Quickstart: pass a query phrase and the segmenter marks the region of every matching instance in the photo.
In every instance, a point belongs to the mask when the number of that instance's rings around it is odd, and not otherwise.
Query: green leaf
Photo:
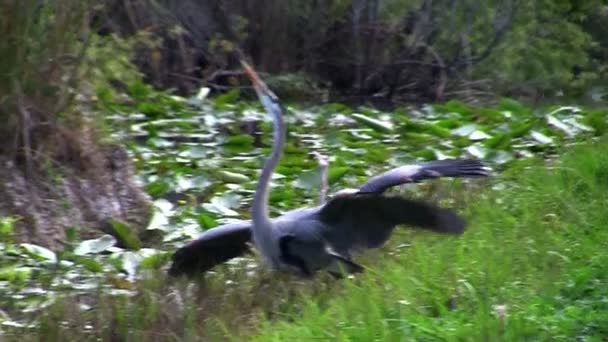
[[[232,172],[223,170],[220,170],[217,174],[219,178],[220,179],[225,182],[230,183],[244,183],[250,181],[250,179],[247,175]]]
[[[134,277],[136,274],[140,263],[143,258],[137,253],[128,251],[123,253],[121,257],[122,265],[121,269],[125,271],[130,277]]]
[[[139,264],[140,268],[144,269],[157,270],[161,268],[168,262],[171,261],[172,253],[164,252],[159,252],[154,254],[144,257]]]
[[[371,118],[365,115],[358,113],[354,113],[350,115],[355,119],[355,120],[361,124],[381,132],[389,133],[393,132],[393,124],[389,122]]]
[[[203,204],[203,208],[211,213],[215,213],[222,216],[238,216],[238,212],[231,209],[235,203],[223,196],[216,196],[211,199],[210,203]]]
[[[530,132],[532,138],[539,143],[545,145],[550,145],[554,143],[552,138],[549,137],[537,131],[534,131],[534,130]]]
[[[96,254],[102,252],[115,245],[116,239],[112,235],[106,234],[96,239],[92,239],[83,241],[74,249],[74,254],[80,256],[90,254]]]
[[[19,244],[27,253],[33,257],[38,260],[45,260],[53,262],[57,262],[57,258],[56,254],[52,251],[44,247],[33,244],[25,243]]]
[[[330,184],[335,183],[341,179],[345,174],[347,174],[350,169],[349,167],[330,167],[329,169],[328,176],[328,180]]]
[[[190,177],[181,175],[176,178],[176,192],[185,192],[194,189],[198,191],[202,191],[214,183],[207,177],[202,175],[193,177]]]
[[[318,189],[320,185],[320,174],[318,169],[314,170],[300,173],[297,178],[293,183],[294,187],[305,189],[309,190]]]
[[[213,102],[216,109],[227,109],[229,106],[234,104],[240,96],[240,92],[239,89],[233,89],[225,93],[220,95],[216,97],[215,97]]]
[[[406,132],[421,133],[425,133],[434,136],[445,138],[452,136],[450,130],[444,128],[438,125],[420,120],[406,118],[401,120],[405,123],[401,131]]]
[[[139,250],[141,247],[141,242],[138,237],[136,233],[124,222],[114,219],[110,219],[109,222],[111,224],[113,231],[115,235],[125,248],[135,250]]]
[[[81,265],[86,269],[91,272],[95,273],[99,273],[103,271],[103,265],[98,261],[94,259],[84,256],[80,256],[76,255],[73,259],[77,264]]]
[[[254,137],[250,135],[247,135],[243,134],[241,135],[231,136],[224,141],[223,145],[226,146],[239,147],[243,147],[250,148],[252,145],[254,141]]]
[[[155,209],[150,220],[146,229],[149,230],[164,230],[166,225],[170,222],[165,212],[161,210],[157,209]]]
[[[201,212],[196,218],[199,225],[204,228],[207,229],[217,226],[217,220],[209,213],[205,212]]]

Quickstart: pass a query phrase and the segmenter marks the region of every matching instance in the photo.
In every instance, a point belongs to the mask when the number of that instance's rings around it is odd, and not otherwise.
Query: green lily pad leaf
[[[164,231],[169,222],[169,220],[166,214],[162,211],[158,209],[156,209],[153,213],[152,217],[146,229],[149,230],[162,230]]]
[[[241,135],[231,136],[230,137],[226,139],[223,143],[224,146],[241,147],[251,147],[254,141],[254,137],[250,135],[246,135],[245,134]]]
[[[331,167],[329,168],[328,177],[328,181],[330,184],[336,182],[342,178],[350,169],[349,167]]]
[[[0,268],[0,281],[8,281],[13,284],[22,283],[28,279],[32,273],[32,269],[28,267],[21,267],[9,266],[7,267]]]
[[[87,270],[94,273],[99,273],[103,271],[103,266],[101,263],[94,259],[84,256],[78,256],[74,259],[76,263],[81,265]]]
[[[349,113],[353,110],[351,108],[341,103],[329,103],[324,105],[320,108],[325,112],[329,113],[332,112],[345,113]]]
[[[489,139],[491,138],[491,136],[484,132],[480,130],[476,130],[469,135],[469,139],[473,141],[477,141]]]
[[[477,125],[475,124],[468,124],[453,130],[452,131],[453,134],[458,136],[467,137],[477,130]]]
[[[553,139],[537,131],[534,130],[530,132],[531,137],[536,141],[541,144],[545,145],[549,145],[554,143]]]
[[[389,122],[368,117],[368,116],[358,113],[354,113],[350,115],[355,119],[355,120],[361,124],[371,128],[375,130],[387,133],[393,132],[393,124]]]
[[[483,159],[488,154],[488,150],[486,148],[479,144],[475,144],[466,148],[466,152],[475,157],[479,159]]]
[[[118,220],[112,219],[108,221],[111,225],[115,234],[124,246],[126,248],[134,250],[139,250],[141,247],[141,242],[139,238],[131,228],[131,227],[124,222]]]
[[[157,252],[150,255],[144,256],[139,265],[143,269],[158,270],[170,260],[171,260],[172,253],[162,252]]]
[[[451,157],[436,149],[433,149],[433,151],[437,160],[441,160],[450,159]]]
[[[576,114],[582,111],[579,107],[571,106],[562,106],[548,113],[548,115],[556,115],[557,113],[564,112],[564,111],[569,113],[567,114]]]
[[[154,201],[154,207],[158,209],[167,216],[171,216],[174,212],[173,208],[174,206],[171,202],[165,199],[159,199]]]
[[[585,124],[588,125],[594,129],[596,135],[600,136],[607,132],[608,132],[608,120],[606,119],[608,116],[608,112],[605,110],[598,110],[594,111],[591,111],[587,113],[584,119]]]
[[[124,252],[121,257],[122,265],[122,269],[128,274],[130,278],[133,278],[136,274],[140,263],[143,258],[137,253],[133,252]]]
[[[438,123],[436,124],[421,120],[417,119],[413,119],[406,117],[400,118],[404,125],[401,129],[402,132],[407,133],[409,132],[414,133],[424,133],[430,136],[437,137],[446,138],[450,137],[452,133],[450,130],[443,127]]]
[[[513,160],[513,156],[511,153],[504,151],[497,151],[494,155],[491,160],[495,163],[501,165],[507,163],[512,160]]]
[[[54,252],[44,247],[33,244],[25,243],[19,244],[27,253],[33,257],[38,260],[44,260],[53,262],[57,262],[57,257]]]
[[[193,177],[183,176],[179,176],[176,180],[176,192],[185,192],[192,189],[197,189],[195,190],[200,191],[206,188],[212,184],[212,181],[208,178],[204,176],[197,176]]]
[[[213,100],[215,108],[220,109],[226,109],[234,105],[234,104],[239,97],[240,93],[239,89],[232,89],[226,93],[218,96]]]
[[[370,140],[374,138],[358,129],[353,129],[351,130],[345,130],[347,131],[354,137],[361,140]]]
[[[74,250],[74,254],[80,256],[90,254],[96,254],[102,252],[115,245],[117,239],[108,234],[106,234],[96,239],[86,240],[81,242]]]
[[[148,145],[149,143],[152,147],[161,148],[173,147],[174,146],[174,142],[165,139],[159,138],[150,138],[148,141]]]
[[[211,89],[208,87],[201,87],[195,96],[196,100],[197,100],[201,103],[206,99],[209,94]]]
[[[297,188],[310,190],[311,189],[318,189],[320,185],[320,177],[319,170],[317,169],[315,170],[301,173],[298,177],[293,183],[293,186]]]
[[[225,182],[232,183],[244,183],[250,181],[250,178],[244,174],[236,173],[228,171],[220,170],[217,174],[219,178],[220,179]]]
[[[203,204],[203,209],[209,212],[217,214],[223,216],[239,216],[238,212],[234,211],[229,207],[230,203],[220,196],[216,196],[211,199],[210,203]]]
[[[572,137],[576,134],[575,130],[552,115],[548,114],[549,115],[546,115],[547,122],[550,126],[559,130],[566,134],[568,137]]]
[[[594,129],[590,127],[579,122],[576,117],[570,117],[564,119],[563,122],[569,125],[575,129],[579,131],[592,132],[594,131]]]
[[[196,218],[197,221],[199,226],[205,228],[203,229],[208,229],[214,227],[218,225],[217,221],[214,216],[202,211]],[[195,233],[198,234],[200,233],[200,228],[197,226],[195,226]]]
[[[188,149],[181,152],[179,154],[180,157],[199,159],[207,157],[209,149],[207,147],[198,145],[196,146],[190,146]]]
[[[215,199],[217,203],[221,203],[224,206],[228,208],[236,208],[240,207],[242,196],[238,194],[230,192],[227,192],[218,197],[214,197],[212,200],[213,203],[214,199]]]

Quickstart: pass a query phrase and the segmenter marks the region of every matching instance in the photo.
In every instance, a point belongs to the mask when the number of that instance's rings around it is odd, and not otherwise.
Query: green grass
[[[559,162],[547,167],[539,165],[501,181],[506,187],[498,191],[488,191],[470,198],[466,215],[470,220],[470,229],[461,237],[455,239],[417,234],[410,248],[402,249],[397,256],[388,255],[394,247],[375,254],[381,261],[371,263],[372,271],[354,281],[347,281],[335,297],[325,302],[309,297],[301,311],[284,320],[264,322],[256,341],[296,341],[320,339],[343,341],[464,340],[468,341],[573,340],[603,341],[608,334],[608,145],[604,143],[575,148]]]
[[[466,186],[457,182],[448,188],[470,222],[469,230],[459,238],[401,229],[387,247],[362,255],[356,259],[370,268],[366,273],[338,282],[324,275],[311,281],[265,271],[247,275],[244,267],[220,267],[216,274],[198,282],[170,281],[161,273],[153,273],[137,283],[133,296],[109,296],[106,291],[96,297],[67,293],[34,319],[41,323],[35,328],[5,330],[6,341],[70,340],[185,341],[200,340],[223,341],[227,340],[290,341],[328,340],[337,341],[481,341],[564,340],[604,341],[608,333],[608,207],[608,142],[575,147],[558,161],[529,163],[487,182],[483,181],[463,196]],[[120,280],[104,280],[119,288]],[[86,303],[92,309],[83,311],[77,308]],[[133,285],[123,281],[127,289]]]

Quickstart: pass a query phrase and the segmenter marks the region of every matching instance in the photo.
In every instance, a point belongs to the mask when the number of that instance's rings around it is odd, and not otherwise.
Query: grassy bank
[[[360,279],[349,281],[336,297],[323,303],[314,298],[308,299],[301,312],[283,320],[265,323],[256,340],[297,341],[329,338],[338,341],[469,340],[473,341],[524,340],[574,340],[603,341],[608,335],[608,177],[608,145],[604,143],[575,148],[558,162],[548,167],[540,165],[502,177],[499,188],[473,197],[466,214],[471,220],[470,228],[461,238],[453,239],[431,236],[417,236],[409,248],[400,249],[397,255],[387,255],[394,247],[376,255],[384,260],[370,264],[373,270]]]
[[[458,200],[471,224],[464,236],[454,238],[401,229],[387,247],[356,259],[369,267],[367,273],[337,282],[329,277],[316,278],[314,282],[267,272],[249,272],[243,265],[219,267],[216,274],[198,282],[168,281],[159,270],[133,285],[109,279],[130,293],[122,296],[115,289],[111,296],[101,291],[98,297],[72,295],[68,293],[36,317],[37,327],[10,329],[5,340],[33,341],[88,340],[178,341],[212,340],[304,341],[317,340],[348,341],[460,340],[475,341],[566,340],[603,341],[608,334],[608,209],[608,144],[604,142],[575,147],[558,161],[532,163],[524,168],[516,166],[480,188],[487,190],[470,192]],[[463,191],[456,182],[449,190],[457,194]]]
[[[507,171],[488,181],[475,181],[472,188],[460,182],[441,181],[438,188],[456,203],[470,221],[469,230],[462,236],[454,238],[400,229],[387,247],[356,258],[370,269],[365,273],[339,282],[325,275],[312,281],[255,270],[256,264],[246,260],[239,264],[219,267],[213,275],[196,282],[166,280],[162,266],[164,253],[140,259],[132,252],[116,251],[95,256],[74,256],[67,250],[56,255],[49,251],[26,258],[17,245],[5,238],[0,278],[4,295],[0,315],[3,341],[124,340],[142,341],[239,340],[247,339],[303,341],[321,339],[349,341],[456,340],[486,341],[503,340],[601,340],[608,335],[608,209],[608,143],[605,138],[602,143],[590,143],[570,149],[568,153],[554,161],[522,161],[509,164]],[[0,232],[10,235],[9,223],[2,221]],[[568,148],[557,146],[552,150],[559,154]],[[356,165],[349,165],[348,170],[356,170]]]

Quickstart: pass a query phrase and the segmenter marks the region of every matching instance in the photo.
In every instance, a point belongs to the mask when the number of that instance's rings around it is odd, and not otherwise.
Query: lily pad
[[[491,138],[491,136],[484,132],[480,130],[477,130],[475,131],[469,135],[469,139],[473,141],[477,141],[484,140]]]
[[[466,152],[467,152],[471,155],[476,158],[481,159],[485,158],[488,153],[488,151],[486,148],[479,144],[475,144],[466,148]]]
[[[30,255],[35,258],[39,260],[44,260],[53,262],[57,262],[57,257],[54,252],[44,247],[38,245],[26,243],[23,243],[19,245]]]
[[[141,247],[141,242],[139,238],[135,232],[131,228],[128,224],[119,220],[112,219],[108,221],[111,225],[115,234],[121,242],[124,247],[130,249],[135,250],[139,250]]]
[[[392,132],[394,128],[392,123],[387,121],[380,120],[358,113],[354,113],[350,115],[355,119],[355,120],[361,124],[371,128],[375,130],[388,133]]]
[[[106,234],[96,239],[92,239],[83,241],[74,249],[74,254],[80,256],[90,254],[96,254],[104,251],[116,244],[116,238],[108,234]]]
[[[566,134],[569,137],[574,137],[576,133],[574,129],[568,125],[564,123],[552,115],[548,114],[549,115],[546,115],[547,122],[550,126],[559,130]]]
[[[475,124],[467,124],[451,131],[455,135],[466,137],[470,136],[471,134],[477,130],[477,125]]]
[[[247,176],[243,174],[228,171],[222,170],[217,173],[217,174],[219,178],[223,181],[231,183],[244,183],[250,181],[250,177]]]
[[[554,143],[553,139],[537,131],[534,131],[534,130],[530,132],[531,137],[535,140],[541,144],[548,145],[550,145]]]

